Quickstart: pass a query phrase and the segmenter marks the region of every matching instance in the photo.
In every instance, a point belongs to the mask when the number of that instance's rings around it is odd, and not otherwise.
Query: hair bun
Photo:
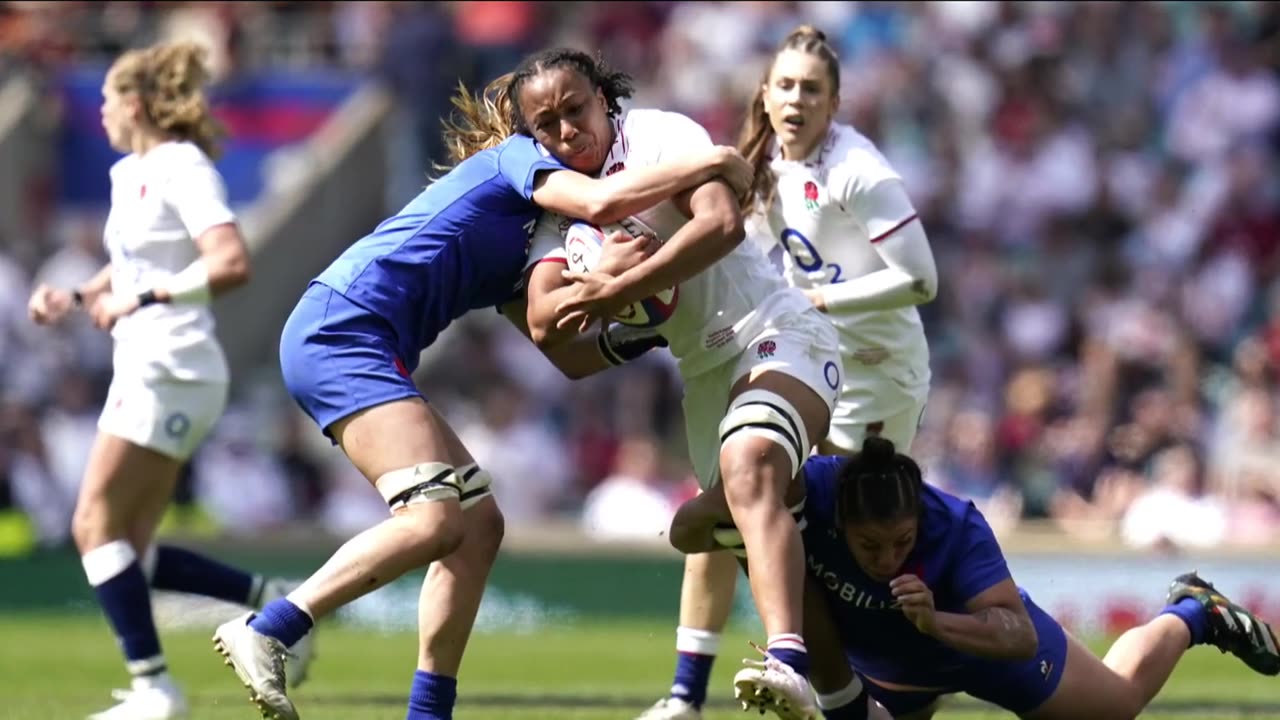
[[[877,465],[887,464],[892,461],[896,454],[896,449],[893,442],[885,438],[877,436],[869,436],[864,439],[861,451],[863,458],[867,463]]]
[[[801,25],[793,30],[788,36],[787,40],[806,38],[812,38],[824,43],[827,43],[827,37],[823,31],[811,25]]]

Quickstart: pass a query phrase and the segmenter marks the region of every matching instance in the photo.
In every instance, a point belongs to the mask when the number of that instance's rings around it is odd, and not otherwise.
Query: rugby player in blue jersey
[[[604,225],[639,211],[717,176],[745,193],[751,170],[733,148],[713,148],[647,169],[598,179],[567,169],[523,134],[475,151],[467,129],[453,126],[446,139],[459,162],[401,210],[347,250],[311,282],[283,328],[279,346],[283,379],[292,396],[383,496],[392,511],[390,517],[346,542],[322,568],[286,597],[218,627],[213,640],[265,716],[291,720],[299,715],[285,691],[284,657],[320,617],[430,562],[419,608],[420,648],[409,700],[408,720],[444,720],[452,716],[459,665],[502,534],[502,517],[489,492],[489,480],[439,414],[426,402],[410,377],[420,355],[453,320],[474,309],[511,305],[504,314],[527,333],[519,290],[531,235],[543,208]],[[569,375],[582,375],[609,366],[595,337],[547,353]],[[612,242],[619,257],[640,261],[642,239]],[[615,89],[597,72],[590,79],[616,108]],[[464,113],[478,100],[463,88],[455,102]],[[582,153],[603,158],[611,149],[606,144],[583,147]],[[635,348],[612,348],[612,357],[632,355]]]
[[[804,629],[812,660],[811,679],[827,718],[864,718],[868,711],[867,694],[899,720],[928,720],[944,695],[963,691],[1030,720],[1098,720],[1134,718],[1159,691],[1188,647],[1208,643],[1235,655],[1260,674],[1280,675],[1280,657],[1272,628],[1193,573],[1177,577],[1170,586],[1165,607],[1153,620],[1122,635],[1099,660],[1015,584],[993,531],[973,504],[925,483],[916,463],[883,438],[869,437],[853,458],[815,456],[804,465],[805,545],[810,581]],[[673,521],[672,543],[685,552],[705,552],[717,546],[711,529],[728,514],[701,497],[684,506]],[[740,682],[757,670],[739,672]]]

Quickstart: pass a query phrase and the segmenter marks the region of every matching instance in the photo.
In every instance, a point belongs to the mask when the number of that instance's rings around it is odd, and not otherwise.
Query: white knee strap
[[[401,507],[418,502],[436,501],[461,498],[462,485],[453,467],[444,463],[430,462],[389,472],[379,477],[375,484],[389,506],[393,511]]]
[[[474,505],[492,494],[491,484],[492,479],[488,472],[481,469],[474,463],[459,467],[456,472],[462,482],[460,500],[461,498],[461,506],[464,510]]]
[[[722,448],[734,435],[744,434],[767,438],[782,447],[786,452],[790,461],[790,476],[794,477],[798,471],[803,458],[808,456],[810,448],[806,428],[799,412],[785,399],[775,393],[765,390],[748,390],[734,399],[719,426],[719,431]]]

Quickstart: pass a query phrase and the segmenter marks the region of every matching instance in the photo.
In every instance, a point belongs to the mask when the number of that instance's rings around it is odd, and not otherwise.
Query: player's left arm
[[[629,304],[686,281],[700,273],[730,253],[745,237],[742,213],[732,189],[722,181],[712,181],[681,194],[672,200],[690,219],[651,256],[636,266],[614,277],[596,273],[565,273],[581,285],[575,297],[560,304],[556,310],[559,327],[579,326],[586,317],[609,317]]]
[[[214,297],[247,283],[250,278],[250,259],[246,244],[237,224],[228,222],[209,227],[193,240],[200,252],[199,258],[168,280],[152,289],[155,303],[206,303]]]
[[[964,613],[936,612],[932,626],[927,633],[943,644],[965,653],[994,660],[1026,660],[1034,657],[1038,649],[1038,638],[1036,630],[1013,580],[1007,578],[967,601]],[[913,589],[910,583],[898,583],[909,591]],[[907,600],[902,598],[905,612]],[[915,592],[924,587],[922,582]]]
[[[227,204],[225,188],[221,177],[212,164],[202,159],[182,166],[176,170],[165,190],[166,201],[174,210],[199,250],[199,257],[161,285],[153,289],[154,302],[204,304],[215,296],[247,283],[250,276],[250,262],[249,253],[233,212]]]
[[[901,181],[893,178],[882,180],[865,189],[853,180],[848,181],[839,193],[846,210],[856,215],[867,227],[873,247],[887,267],[840,283],[825,285],[808,292],[812,301],[822,311],[831,313],[885,310],[922,304],[930,301],[936,296],[938,279],[935,261],[926,233]]]
[[[957,650],[984,658],[1006,660],[1024,660],[1034,657],[1038,648],[1037,634],[993,531],[978,509],[970,502],[949,540],[950,553],[946,576],[940,579],[952,597],[967,598],[963,613],[941,612],[935,610],[932,590],[918,576],[907,574],[890,581],[891,590],[908,619],[922,632]]]

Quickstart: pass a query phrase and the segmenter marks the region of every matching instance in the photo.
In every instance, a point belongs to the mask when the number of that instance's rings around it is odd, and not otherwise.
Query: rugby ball
[[[620,224],[607,225],[602,227],[583,221],[572,221],[563,234],[568,268],[577,272],[588,272],[596,266],[606,237],[616,231],[624,231],[636,236],[643,228],[632,229]],[[678,285],[630,305],[613,318],[621,324],[639,328],[654,328],[667,321],[675,312],[678,302]]]

